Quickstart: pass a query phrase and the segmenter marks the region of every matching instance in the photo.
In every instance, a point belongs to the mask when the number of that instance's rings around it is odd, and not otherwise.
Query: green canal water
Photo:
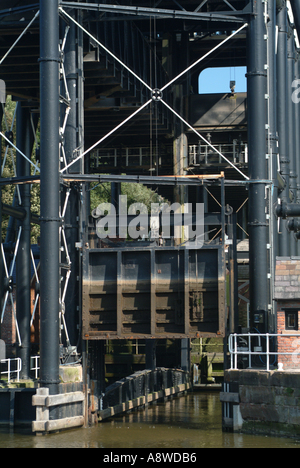
[[[12,432],[4,428],[0,428],[0,448],[76,448],[131,449],[134,453],[134,449],[170,449],[170,452],[205,448],[300,448],[300,440],[272,437],[223,433],[221,425],[221,406],[218,393],[207,393],[197,392],[169,401],[165,404],[159,404],[149,407],[142,411],[137,411],[109,420],[89,429],[78,429],[56,434],[38,437],[24,430]]]

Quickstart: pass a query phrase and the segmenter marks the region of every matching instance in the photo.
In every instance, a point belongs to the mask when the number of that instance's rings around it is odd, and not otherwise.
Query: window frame
[[[290,309],[286,309],[284,310],[285,314],[285,330],[290,330],[297,331],[299,330],[298,315],[298,309],[292,308]],[[294,325],[289,324],[289,316],[293,316],[292,315],[294,316]]]

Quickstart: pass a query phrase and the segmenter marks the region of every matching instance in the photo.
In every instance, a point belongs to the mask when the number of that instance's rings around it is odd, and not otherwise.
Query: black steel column
[[[58,47],[59,43],[59,27],[58,0],[40,0],[40,95],[41,117],[41,250],[40,254],[41,264],[41,276],[40,280],[41,298],[41,322],[40,339],[41,369],[41,385],[49,388],[50,394],[56,394],[59,381],[59,222],[59,197],[60,193],[59,176],[59,55]]]
[[[228,249],[228,261],[229,273],[230,295],[229,316],[229,320],[228,329],[229,333],[238,333],[238,325],[239,321],[238,312],[238,276],[237,253],[237,244],[236,227],[237,219],[236,212],[235,214],[230,206],[230,215],[228,215],[227,233],[229,238],[232,242]]]
[[[190,372],[190,349],[191,347],[190,340],[189,338],[185,338],[180,340],[181,346],[181,369],[186,372]]]
[[[19,187],[22,207],[26,213],[24,220],[20,222],[22,230],[17,258],[16,267],[17,274],[16,281],[16,304],[17,316],[22,344],[18,348],[18,355],[22,360],[22,370],[20,376],[23,379],[30,379],[30,329],[31,307],[30,282],[31,280],[31,256],[30,252],[31,246],[31,218],[30,210],[31,206],[30,185],[25,183]],[[30,120],[30,109],[21,107],[21,102],[19,102],[17,112],[17,147],[25,154],[30,157],[33,148],[34,138]],[[19,153],[17,153],[17,172],[18,176],[30,176],[30,163]]]
[[[296,157],[295,150],[296,152],[295,131],[295,123],[294,104],[292,98],[292,90],[293,92],[292,84],[294,80],[295,57],[294,30],[290,28],[288,39],[287,49],[288,55],[288,66],[287,71],[288,87],[290,96],[287,97],[288,119],[287,121],[288,125],[288,158],[290,162],[290,190],[293,195],[293,201],[296,202],[297,190],[297,184],[296,177],[297,179],[296,166]],[[294,236],[290,233],[290,255],[295,257],[296,253],[296,241]]]
[[[2,253],[0,256],[0,310],[2,311],[3,302],[4,290],[4,266],[3,262]],[[0,204],[0,232],[1,238],[0,236],[0,241],[3,242],[2,235],[2,201]],[[0,122],[2,122],[3,114],[3,109],[1,105],[0,107]],[[2,187],[0,187],[0,200],[2,200]],[[0,320],[0,340],[1,338],[1,318]],[[0,143],[2,149],[2,137],[0,137]],[[1,163],[2,165],[2,159],[0,156]]]
[[[268,11],[269,21],[267,26],[268,28],[268,35],[269,79],[269,144],[271,153],[270,156],[271,160],[269,162],[269,177],[273,183],[272,206],[276,206],[278,199],[278,179],[277,175],[278,171],[278,144],[277,121],[277,95],[276,91],[277,79],[276,56],[276,0],[268,1]],[[274,278],[275,272],[276,257],[278,254],[278,239],[277,218],[274,212],[269,214],[272,216],[272,241],[273,265],[272,272]]]
[[[287,15],[286,1],[283,0],[280,8],[277,13],[278,38],[277,43],[277,120],[279,139],[280,171],[285,181],[285,187],[281,194],[281,198],[282,202],[289,203],[289,193],[290,163],[288,155],[288,133],[287,129],[288,109],[288,98],[287,77],[287,36],[288,32]],[[281,220],[280,223],[279,246],[279,255],[284,256],[290,256],[289,234],[285,220]]]
[[[269,131],[268,142],[269,143],[268,152],[270,154],[269,165],[269,178],[273,184],[273,189],[270,195],[271,199],[270,210],[270,231],[269,236],[271,247],[270,269],[271,277],[271,287],[270,296],[272,307],[272,315],[269,315],[269,331],[274,331],[276,328],[276,312],[277,306],[274,300],[274,288],[275,278],[276,258],[279,254],[278,225],[277,217],[273,207],[277,206],[279,189],[278,173],[279,169],[278,164],[278,152],[277,111],[277,76],[276,53],[276,43],[277,39],[276,28],[276,0],[268,1],[268,14],[269,20],[267,25],[268,35],[268,62],[269,72],[268,81],[269,85],[268,116]]]
[[[299,131],[300,127],[300,103],[295,103],[295,122],[296,150],[296,162],[297,182],[297,186],[296,203],[300,204],[300,135]],[[298,80],[300,79],[300,61],[298,57],[295,68],[295,79]],[[298,240],[297,245],[297,255],[300,256],[300,243]]]
[[[154,339],[147,339],[146,341],[145,339],[146,351],[146,369],[149,369],[154,370],[156,367],[156,340]]]
[[[79,261],[78,252],[74,244],[79,241],[79,212],[78,208],[79,202],[76,186],[71,186],[70,194],[65,216],[65,230],[66,238],[71,264],[71,273],[66,294],[65,305],[65,316],[71,346],[75,346],[78,341],[78,333],[79,313],[78,309],[79,303],[79,285],[77,279],[79,275]],[[64,137],[64,146],[68,165],[73,159],[74,152],[79,145],[78,111],[78,107],[84,103],[77,101],[78,95],[78,83],[79,71],[77,66],[78,52],[78,44],[75,24],[71,22],[65,48],[64,64],[67,84],[71,102],[71,107],[66,126]],[[80,161],[70,167],[70,173],[82,173],[82,162]],[[66,116],[63,113],[62,120]],[[66,107],[62,106],[64,112]]]
[[[266,30],[264,20],[263,2],[252,0],[254,15],[250,18],[248,34],[248,57],[247,82],[248,104],[248,134],[249,156],[249,174],[250,178],[249,193],[249,227],[250,239],[249,244],[250,284],[250,300],[251,324],[255,313],[259,313],[266,318],[268,307],[268,257],[267,253],[268,233],[268,223],[266,217],[266,185],[263,181],[267,179],[266,144],[266,102],[265,97],[267,86],[267,77],[265,68],[266,58],[266,42],[264,37]]]

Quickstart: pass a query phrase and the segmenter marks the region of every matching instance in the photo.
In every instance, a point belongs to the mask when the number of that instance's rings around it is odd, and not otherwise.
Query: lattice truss
[[[76,103],[71,102],[64,65],[64,60],[63,60],[66,43],[70,28],[67,24],[65,28],[64,38],[60,47],[60,55],[61,59],[60,64],[60,77],[62,82],[60,98],[60,104],[64,111],[64,115],[62,127],[60,129],[60,163],[66,168],[67,163],[64,145],[64,138],[63,138],[67,124],[69,115],[71,110],[71,106],[76,106]],[[71,261],[68,248],[65,231],[65,225],[63,222],[60,226],[59,231],[61,242],[61,253],[65,252],[65,262],[60,264],[65,271],[65,275],[61,276],[60,309],[60,317],[65,333],[67,346],[69,347],[70,343],[65,316],[65,301],[70,277],[72,272],[71,267]],[[68,205],[70,194],[70,189],[68,189],[65,198],[63,206],[60,209],[59,217],[63,220],[65,216]]]
[[[3,242],[1,245],[1,253],[3,260],[5,275],[5,293],[3,305],[1,312],[1,323],[3,323],[5,312],[7,311],[8,299],[10,299],[11,309],[15,320],[17,337],[19,346],[21,346],[22,341],[19,329],[13,294],[13,273],[15,268],[22,231],[22,226],[19,226],[13,255],[9,266],[5,255]],[[5,124],[5,133],[0,132],[1,137],[5,140],[6,146],[1,169],[1,177],[3,177],[5,168],[8,161],[8,155],[10,152],[10,160],[12,164],[13,172],[14,177],[18,177],[15,160],[15,151],[23,157],[33,166],[34,170],[33,176],[40,172],[39,166],[31,161],[31,158],[27,156],[13,144],[13,130],[16,118],[19,103],[17,103],[15,109],[11,125],[9,128],[5,111],[5,107],[3,103],[3,116]],[[62,90],[62,94],[60,97],[60,102],[65,108],[65,115],[60,133],[63,137],[71,107],[71,102],[69,94],[63,60],[63,54],[69,29],[67,25],[65,32],[64,38],[60,47],[60,54],[61,58],[60,69],[60,76],[63,83]],[[65,331],[67,344],[69,343],[67,328],[64,316],[64,303],[69,280],[71,273],[71,263],[67,245],[64,226],[60,226],[60,234],[62,246],[60,249],[65,251],[65,258],[67,271],[64,284],[61,291],[60,306],[61,318]],[[12,46],[0,61],[0,66],[16,45],[26,33],[39,15],[39,10]],[[35,299],[33,311],[30,322],[30,326],[32,326],[35,316],[40,295],[38,286]],[[33,267],[36,284],[39,285],[39,278],[37,269],[32,250],[31,248],[31,259]],[[60,159],[66,166],[66,157],[63,143],[63,138],[61,138],[60,149]],[[68,189],[65,199],[64,205],[59,216],[63,219],[66,211],[70,192]],[[31,125],[36,146],[38,147],[37,135],[31,113]],[[16,193],[19,206],[22,206],[22,199],[18,184],[16,186]]]
[[[13,295],[13,275],[22,232],[22,226],[20,225],[18,229],[17,238],[12,259],[9,266],[4,251],[3,243],[1,243],[1,253],[3,260],[5,275],[5,279],[4,284],[6,289],[1,314],[1,323],[3,323],[4,315],[7,308],[8,298],[10,299],[11,306],[16,325],[16,330],[19,346],[21,346],[22,342],[19,330]],[[16,167],[14,150],[19,153],[34,166],[34,175],[40,171],[39,167],[35,164],[24,154],[16,147],[12,141],[13,135],[13,131],[17,110],[19,103],[17,103],[15,109],[12,122],[11,127],[8,126],[4,105],[2,103],[3,109],[3,113],[6,130],[4,135],[1,131],[0,134],[6,142],[6,146],[3,160],[1,168],[1,177],[3,178],[5,168],[8,161],[8,155],[10,152],[10,160],[12,164],[14,177],[18,176]],[[33,253],[31,248],[31,257],[36,283],[39,284],[39,279]],[[30,327],[33,322],[39,298],[39,294],[37,294],[35,301],[34,308],[30,323]],[[18,184],[16,187],[16,193],[19,206],[22,206],[22,199]],[[36,146],[38,146],[37,138],[34,124],[31,114],[31,124]]]
[[[10,299],[11,308],[16,324],[16,332],[19,345],[21,347],[22,341],[19,329],[13,295],[13,274],[16,262],[22,231],[22,226],[20,225],[18,229],[17,238],[12,259],[9,266],[5,255],[3,243],[1,243],[1,252],[5,274],[4,284],[6,289],[1,314],[1,323],[3,323],[5,311],[7,310],[8,299]],[[3,178],[4,173],[8,160],[8,155],[10,152],[10,160],[12,164],[14,177],[18,176],[16,167],[14,150],[22,155],[34,168],[34,175],[40,171],[39,167],[35,164],[13,144],[13,130],[16,118],[17,111],[19,104],[17,102],[12,121],[11,126],[9,127],[5,111],[5,107],[2,103],[3,116],[6,130],[5,133],[0,132],[0,134],[6,143],[5,151],[1,168],[1,177]],[[39,284],[39,279],[33,253],[31,248],[31,257],[36,283]],[[37,294],[35,300],[33,312],[30,323],[30,327],[32,325],[36,311],[39,298],[39,294]],[[31,113],[31,125],[36,146],[38,146],[36,131]],[[22,206],[22,199],[18,184],[16,187],[16,193],[19,206]],[[4,57],[1,62],[2,64]]]
[[[234,37],[247,27],[248,23],[245,23],[231,34],[162,87],[153,88],[139,76],[84,27],[68,14],[64,8],[60,5],[59,10],[61,17],[65,19],[66,23],[63,40],[59,47],[61,59],[60,68],[60,76],[62,83],[59,99],[61,105],[64,109],[64,116],[62,126],[60,130],[61,137],[59,162],[60,161],[60,174],[68,173],[68,169],[91,152],[94,148],[98,147],[107,139],[123,127],[153,102],[163,105],[191,130],[207,145],[242,176],[246,180],[250,179],[229,160],[165,101],[164,92],[179,79]],[[67,163],[63,140],[64,135],[72,105],[65,72],[63,58],[65,46],[70,28],[69,21],[73,23],[96,44],[108,54],[142,84],[149,92],[149,99],[134,112],[89,148],[85,150],[76,148],[73,152],[73,158],[71,162]],[[61,289],[60,306],[60,318],[63,324],[66,336],[67,345],[70,345],[66,322],[64,314],[66,298],[69,280],[72,273],[72,267],[65,234],[65,227],[62,222],[60,229],[61,249],[65,254],[65,262],[64,267],[66,271]],[[1,248],[4,264],[7,284],[11,285],[7,289],[1,314],[1,323],[4,316],[9,296],[16,323],[16,329],[20,346],[21,340],[12,294],[11,279],[15,263],[22,230],[20,225],[13,257],[9,269],[5,258],[3,244]],[[15,146],[6,134],[0,132],[7,144],[1,170],[2,174],[6,162],[8,151],[18,151],[34,168],[35,173],[40,172],[40,168]],[[1,64],[39,16],[38,11],[33,18],[0,62]],[[65,200],[60,213],[61,218],[64,218],[67,208],[71,190],[67,190]],[[31,323],[33,322],[39,298],[39,293],[37,293]],[[31,253],[32,260],[34,267],[34,274],[38,283],[39,279],[32,252]],[[17,192],[20,205],[22,203],[20,192],[17,185]],[[208,0],[204,0],[195,11],[199,10]],[[17,178],[16,168],[13,161],[14,174]],[[223,1],[233,10],[235,9],[225,0]],[[7,131],[12,130],[7,127]],[[35,140],[36,135],[34,131]]]
[[[211,148],[239,173],[240,173],[245,180],[249,180],[249,178],[241,171],[191,125],[168,104],[164,99],[164,91],[177,81],[180,78],[188,73],[191,69],[195,67],[227,42],[237,35],[249,25],[246,23],[244,24],[216,46],[201,57],[162,87],[160,88],[153,88],[140,77],[93,35],[73,18],[61,7],[58,7],[62,16],[73,22],[79,28],[96,44],[100,47],[125,69],[143,85],[150,91],[150,99],[142,105],[139,109],[134,112],[122,122],[109,132],[93,145],[74,159],[61,170],[61,173],[66,172],[71,166],[84,157],[94,149],[100,145],[108,138],[135,117],[153,102],[153,101],[162,103],[170,111]]]

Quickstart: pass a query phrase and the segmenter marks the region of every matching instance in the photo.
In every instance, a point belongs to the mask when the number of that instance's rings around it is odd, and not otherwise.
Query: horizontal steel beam
[[[131,183],[141,183],[147,185],[202,185],[204,181],[214,180],[218,180],[224,177],[221,175],[215,175],[191,176],[193,177],[185,176],[169,176],[163,176],[159,177],[153,176],[122,175],[112,175],[114,174],[106,175],[107,174],[101,175],[97,174],[71,175],[67,174],[62,176],[62,180],[65,182],[80,182],[84,183],[97,182],[101,183],[104,182],[113,182],[120,183],[124,182]]]
[[[198,185],[210,181],[215,184],[216,181],[224,177],[218,174],[216,175],[182,176],[164,176],[160,177],[152,176],[127,175],[103,174],[91,174],[73,175],[65,174],[61,176],[61,183],[67,183],[74,182],[87,183],[96,182],[100,183],[105,182],[112,182],[121,183],[125,182],[130,183],[141,183],[147,185]],[[37,176],[5,178],[0,179],[0,186],[11,185],[20,185],[25,184],[40,183],[40,175],[35,175]],[[246,181],[228,181],[223,182],[233,185],[244,185]]]
[[[233,16],[225,14],[220,14],[213,12],[209,13],[193,12],[186,11],[144,7],[128,6],[88,3],[84,3],[61,1],[60,4],[61,7],[84,10],[95,11],[100,13],[105,12],[129,15],[134,16],[145,16],[149,17],[178,19],[204,21],[222,21],[227,22],[242,23],[244,22],[244,18],[237,16]]]
[[[65,174],[61,176],[61,183],[68,183],[75,182],[84,183],[99,182],[97,183],[109,182],[124,183],[122,182],[133,183],[141,183],[147,185],[198,185],[203,183],[216,185],[221,177],[221,175],[206,175],[194,177],[185,176],[181,177],[171,176],[164,176],[160,177],[152,176],[127,175],[105,174],[91,174],[73,175]],[[0,179],[0,186],[11,185],[20,185],[25,184],[40,183],[40,175],[35,176],[6,178]],[[259,181],[239,180],[229,180],[224,179],[224,186],[248,186],[253,183],[259,184],[260,183],[272,185],[272,181],[266,180]]]
[[[0,17],[5,16],[5,17],[10,16],[17,14],[24,13],[31,11],[33,11],[39,9],[39,3],[35,3],[35,4],[28,5],[21,7],[17,7],[5,9],[0,10]],[[24,28],[24,24],[27,24],[23,22],[21,24]]]
[[[2,213],[10,216],[14,218],[22,221],[25,219],[26,215],[26,211],[21,207],[14,207],[10,205],[4,204],[2,202]],[[31,222],[34,224],[40,224],[40,220],[38,215],[33,213],[31,213]]]
[[[21,207],[17,208],[10,205],[4,204],[2,202],[2,213],[10,216],[16,219],[20,220],[24,220],[26,216],[26,210]]]
[[[113,222],[115,222],[117,227],[122,228],[126,227],[134,220],[138,217],[139,223],[144,226],[146,225],[150,226],[151,219],[158,217],[160,221],[160,227],[162,227],[166,224],[171,227],[177,226],[181,226],[196,225],[197,218],[195,213],[189,213],[191,214],[183,213],[166,213],[165,218],[161,212],[157,215],[146,214],[132,215],[127,214],[126,217],[118,214],[114,215],[97,215],[97,210],[95,209],[92,213],[92,217],[98,221],[105,219],[111,227]],[[204,225],[222,225],[222,218],[220,213],[205,213],[203,220]]]
[[[20,185],[25,184],[40,183],[40,176],[38,175],[34,176],[23,176],[8,178],[0,178],[0,186],[11,185]]]

